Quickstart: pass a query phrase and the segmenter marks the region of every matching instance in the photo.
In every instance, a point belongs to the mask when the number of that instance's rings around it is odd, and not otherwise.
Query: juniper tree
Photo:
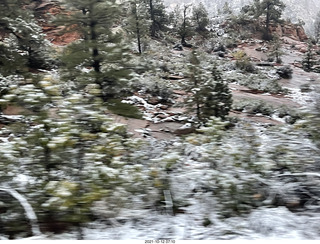
[[[55,23],[65,26],[64,31],[69,32],[76,32],[81,35],[81,39],[70,44],[64,49],[62,59],[64,74],[65,78],[76,81],[81,89],[89,83],[96,83],[102,91],[102,97],[106,100],[114,96],[119,93],[130,73],[129,69],[126,68],[126,63],[130,59],[122,39],[121,34],[113,29],[115,26],[120,10],[115,0],[75,0],[73,1],[64,1],[68,11],[58,17]]]

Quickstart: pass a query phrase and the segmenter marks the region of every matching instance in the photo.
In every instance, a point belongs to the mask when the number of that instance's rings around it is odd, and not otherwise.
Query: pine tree
[[[53,61],[49,55],[49,50],[50,52],[48,41],[45,40],[45,36],[42,32],[42,30],[34,18],[33,13],[24,8],[31,1],[5,0],[1,2],[0,15],[0,31],[5,34],[0,46],[1,51],[0,54],[0,64],[2,64],[0,69],[2,74],[6,75],[14,73],[24,73],[26,68],[39,69],[46,69],[52,67]]]
[[[310,40],[308,43],[308,49],[304,58],[302,61],[302,65],[304,70],[308,72],[310,72],[315,64],[316,64],[315,55],[312,42]]]
[[[106,100],[113,97],[121,91],[121,87],[125,85],[124,83],[129,76],[130,72],[126,65],[130,57],[125,46],[122,42],[122,37],[120,33],[113,30],[113,28],[116,23],[119,13],[119,7],[114,0],[76,0],[74,1],[65,1],[67,11],[56,20],[56,23],[65,26],[64,31],[71,32],[76,32],[80,34],[82,39],[72,43],[64,49],[62,59],[64,75],[68,80],[75,80],[80,88],[82,88],[90,83],[96,83],[102,91],[102,97]]]
[[[151,22],[150,33],[151,37],[156,37],[157,33],[160,31],[161,31],[165,30],[165,26],[168,22],[168,18],[165,10],[165,6],[163,2],[163,0],[144,0],[147,2],[145,2],[148,7],[149,14]]]
[[[261,3],[260,8],[258,12],[261,15],[265,15],[266,17],[266,23],[265,28],[266,34],[265,39],[271,39],[271,36],[270,29],[269,29],[271,21],[280,22],[281,16],[283,11],[285,7],[284,3],[280,0],[263,0]]]
[[[271,53],[270,51],[269,55],[271,58],[275,58],[276,63],[277,63],[281,64],[282,62],[281,57],[284,53],[281,49],[281,42],[279,38],[277,37],[276,39],[275,37],[271,44]]]
[[[190,20],[189,14],[191,6],[192,5],[183,5],[182,11],[178,13],[181,15],[181,23],[179,23],[180,25],[178,29],[178,33],[179,33],[181,39],[181,43],[183,46],[187,46],[186,38],[187,40],[187,38],[192,36],[193,34],[191,19]]]
[[[222,9],[222,13],[228,16],[228,15],[232,15],[233,13],[233,12],[228,2],[225,2],[225,3]]]
[[[192,19],[195,23],[196,26],[195,31],[199,33],[200,35],[205,36],[206,36],[208,32],[207,27],[209,23],[209,20],[208,13],[201,1],[200,4],[198,6],[194,6],[192,10]]]
[[[232,102],[232,96],[227,84],[222,80],[219,70],[218,70],[214,64],[211,70],[206,70],[201,67],[201,63],[195,51],[193,51],[189,60],[189,80],[187,85],[186,90],[192,94],[187,98],[186,102],[189,112],[195,112],[198,122],[205,122],[212,116],[218,117],[224,119],[229,112],[231,108]]]
[[[149,31],[150,25],[149,20],[148,22],[149,17],[146,6],[145,5],[143,1],[139,0],[132,0],[130,3],[129,11],[126,26],[125,28],[128,33],[137,40],[137,44],[138,50],[140,54],[143,52],[143,43]]]
[[[283,11],[285,7],[285,4],[280,0],[254,0],[254,2],[250,5],[243,7],[242,11],[250,15],[252,15],[256,18],[258,18],[261,16],[265,16],[266,20],[265,24],[264,37],[265,40],[271,40],[272,38],[270,31],[270,27],[271,21],[278,22],[276,23],[281,22],[281,16]]]

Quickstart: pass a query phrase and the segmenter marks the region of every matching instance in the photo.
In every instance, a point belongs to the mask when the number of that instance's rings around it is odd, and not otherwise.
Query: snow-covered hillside
[[[293,22],[297,22],[301,20],[305,22],[305,28],[308,34],[312,34],[313,30],[313,24],[318,11],[320,10],[320,0],[283,0],[286,6],[284,13],[284,19],[289,19]],[[232,9],[236,12],[240,12],[241,7],[253,1],[251,0],[215,0],[217,1],[207,0],[164,0],[165,4],[171,8],[172,8],[177,4],[190,3],[194,3],[196,4],[202,2],[206,6],[209,13],[212,14],[216,14],[224,5],[227,2]]]

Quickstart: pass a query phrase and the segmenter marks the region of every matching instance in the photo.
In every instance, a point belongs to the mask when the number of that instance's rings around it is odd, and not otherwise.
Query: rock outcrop
[[[284,37],[285,36],[289,37],[294,40],[302,42],[308,40],[308,37],[305,32],[304,28],[300,25],[293,24],[291,23],[286,22],[282,24],[274,24],[270,26],[270,31],[280,37]]]

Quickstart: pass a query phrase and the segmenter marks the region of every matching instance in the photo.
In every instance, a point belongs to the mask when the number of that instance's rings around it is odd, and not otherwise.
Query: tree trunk
[[[270,24],[270,10],[271,12],[270,6],[272,5],[268,4],[267,6],[266,15],[266,32],[267,38],[270,38],[270,32],[269,28]]]
[[[153,5],[153,0],[149,0],[150,14],[152,23],[151,28],[151,36],[154,37],[155,37],[156,30],[156,26],[155,17]]]
[[[136,31],[137,37],[138,46],[139,54],[142,54],[141,41],[141,36],[139,22],[138,14],[136,9],[135,8],[136,12],[135,10],[136,27]],[[134,7],[136,8],[136,6]]]
[[[90,28],[91,40],[95,45],[95,47],[93,47],[92,54],[93,62],[92,67],[93,67],[95,72],[99,73],[101,72],[100,67],[101,66],[100,61],[98,58],[99,54],[99,51],[96,45],[97,39],[97,35],[95,30],[96,24],[93,20],[90,24]]]
[[[184,6],[183,15],[183,21],[181,35],[181,43],[182,45],[186,44],[185,38],[186,36],[186,12],[188,7],[186,6]]]

